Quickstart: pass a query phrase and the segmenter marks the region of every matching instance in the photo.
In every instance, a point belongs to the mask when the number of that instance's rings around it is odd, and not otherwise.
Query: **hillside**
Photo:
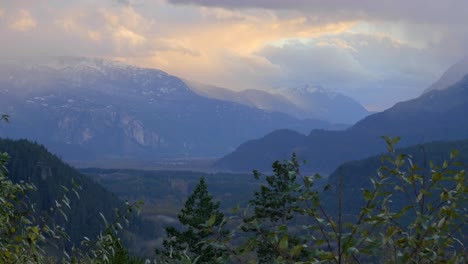
[[[389,165],[382,162],[381,157],[387,153],[360,160],[348,162],[344,163],[331,174],[328,179],[328,183],[332,187],[327,191],[322,193],[325,205],[332,211],[337,209],[339,179],[342,175],[343,197],[343,213],[349,215],[356,215],[364,204],[362,197],[362,192],[363,188],[372,190],[371,177],[376,179],[378,169],[383,165]],[[423,170],[418,172],[428,176],[429,162],[433,162],[434,165],[439,166],[450,159],[450,153],[454,150],[459,150],[459,155],[456,160],[463,163],[466,169],[468,165],[468,140],[461,141],[439,142],[435,142],[399,149],[395,153],[411,155],[412,164],[418,164]],[[393,204],[405,204],[407,201],[399,199],[395,196],[393,199]]]
[[[195,94],[183,81],[160,70],[141,68],[107,60],[76,57],[60,57],[34,61],[18,62],[12,63],[4,62],[0,63],[0,112],[11,115],[12,124],[0,127],[0,136],[18,139],[25,138],[40,142],[68,161],[93,160],[150,160],[173,157],[205,157],[225,155],[246,140],[259,137],[276,129],[293,129],[305,133],[314,128],[326,128],[330,126],[327,122],[316,120],[300,120],[283,113],[272,113],[253,107],[231,102],[212,99]]]
[[[300,159],[304,159],[309,162],[305,169],[309,171],[317,171],[325,173],[329,173],[343,162],[367,157],[384,151],[386,147],[380,137],[385,135],[402,137],[401,147],[439,140],[456,140],[468,138],[468,123],[466,116],[468,109],[468,75],[463,80],[444,90],[435,90],[424,94],[418,98],[396,104],[395,106],[383,112],[374,114],[363,119],[353,126],[344,131],[336,131],[314,130],[306,137],[298,135],[287,138],[280,137],[271,142],[271,134],[260,139],[249,141],[243,144],[235,151],[219,160],[215,166],[219,169],[235,171],[249,171],[255,168],[262,170],[268,170],[270,165],[274,160],[287,158],[293,152],[297,153]],[[265,151],[271,144],[281,144],[272,152]]]
[[[13,141],[13,140],[0,139],[0,151],[9,153],[10,159],[7,166],[12,180],[16,182],[23,181],[32,183],[37,187],[37,191],[30,193],[28,198],[35,204],[36,213],[42,215],[50,215],[50,208],[55,207],[55,200],[60,201],[64,194],[66,194],[71,200],[70,206],[71,210],[64,209],[69,221],[63,221],[63,218],[54,216],[52,217],[64,225],[72,241],[75,245],[79,245],[85,235],[90,238],[96,237],[103,228],[104,225],[99,213],[101,213],[108,219],[115,219],[115,208],[124,208],[124,203],[113,194],[89,178],[63,162],[56,156],[47,151],[44,146],[24,140]],[[153,233],[147,223],[142,222],[139,218],[134,218],[130,230],[143,238],[150,238]],[[79,200],[74,193],[65,193],[64,186],[70,190],[73,188],[72,180],[76,182],[82,189],[77,191],[80,197]]]
[[[439,90],[444,89],[454,84],[462,79],[468,72],[468,57],[465,57],[465,58],[459,61],[455,64],[450,67],[446,72],[444,72],[440,78],[428,88],[423,92],[425,93],[435,90]]]

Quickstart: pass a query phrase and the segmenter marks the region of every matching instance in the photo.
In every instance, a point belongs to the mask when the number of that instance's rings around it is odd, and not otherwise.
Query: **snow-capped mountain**
[[[307,117],[310,118],[316,118],[335,123],[340,123],[353,124],[370,114],[363,106],[353,99],[349,97],[329,89],[327,89],[317,85],[301,85],[303,86],[298,86],[278,88],[277,92],[285,97],[296,105],[296,107],[300,109],[294,116],[301,118]]]
[[[251,89],[240,91],[235,91],[210,85],[206,85],[190,81],[184,81],[192,90],[201,95],[211,98],[230,101],[258,108],[272,112],[280,112],[288,114],[300,119],[305,119],[310,118],[324,120],[331,123],[352,124],[370,114],[363,106],[351,98],[336,92],[317,86],[306,85],[291,87],[283,87],[274,89],[267,91]]]
[[[146,69],[132,66],[117,62],[95,58],[69,57],[56,57],[32,62],[31,61],[10,63],[0,62],[0,72],[3,78],[7,78],[12,85],[21,87],[17,92],[23,91],[32,92],[42,92],[45,90],[56,90],[57,87],[52,86],[50,82],[67,82],[62,88],[70,90],[75,89],[94,90],[98,90],[105,93],[121,93],[145,96],[149,100],[154,99],[163,95],[170,95],[193,94],[182,82],[162,71],[153,69]],[[95,83],[104,80],[109,83],[123,82],[132,86],[118,85],[110,85],[102,86]]]
[[[315,128],[328,128],[327,122],[312,120],[300,120],[282,113],[271,113],[255,108],[235,103],[207,98],[195,93],[180,79],[159,70],[141,68],[101,59],[74,57],[61,57],[25,62],[0,62],[0,112],[11,115],[11,124],[0,124],[0,136],[4,137],[32,139],[44,144],[54,152],[69,160],[110,159],[117,158],[150,159],[158,157],[204,156],[220,155],[232,150],[246,140],[260,136],[279,128],[293,129],[306,133]]]

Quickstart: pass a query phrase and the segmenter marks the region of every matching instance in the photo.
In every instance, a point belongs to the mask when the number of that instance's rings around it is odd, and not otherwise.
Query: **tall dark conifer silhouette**
[[[167,238],[163,242],[164,249],[155,251],[163,254],[165,258],[176,259],[180,259],[184,256],[189,257],[197,257],[199,263],[204,263],[211,262],[225,253],[224,249],[215,248],[206,243],[211,237],[215,235],[212,229],[220,225],[224,216],[219,210],[219,202],[214,202],[213,197],[209,194],[205,179],[202,177],[192,194],[188,198],[183,209],[181,211],[178,216],[179,221],[184,227],[182,231],[172,227],[166,227]],[[210,227],[207,227],[206,223],[214,220],[214,222],[210,223]]]

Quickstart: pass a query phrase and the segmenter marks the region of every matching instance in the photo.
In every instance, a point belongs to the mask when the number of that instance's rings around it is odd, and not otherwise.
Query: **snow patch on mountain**
[[[288,98],[295,96],[307,94],[321,94],[326,96],[332,99],[340,94],[335,91],[331,89],[328,89],[323,87],[319,85],[313,85],[307,84],[305,85],[289,87],[284,87],[276,88],[276,92]]]

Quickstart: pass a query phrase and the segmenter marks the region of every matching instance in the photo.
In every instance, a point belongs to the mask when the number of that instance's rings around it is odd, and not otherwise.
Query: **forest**
[[[171,263],[365,263],[373,262],[398,263],[463,263],[466,259],[466,236],[467,206],[466,167],[467,141],[428,144],[418,148],[395,149],[398,139],[384,138],[388,148],[387,154],[357,162],[346,163],[327,179],[314,175],[303,174],[300,169],[302,162],[293,155],[290,160],[273,163],[273,174],[265,174],[255,171],[246,185],[246,175],[215,174],[199,177],[200,173],[190,172],[160,172],[160,178],[152,172],[128,171],[134,176],[123,178],[120,184],[115,171],[92,169],[84,170],[87,176],[78,172],[47,151],[43,146],[23,140],[19,141],[2,140],[0,145],[3,151],[1,176],[2,192],[2,220],[1,258],[4,263],[144,263],[145,259]],[[124,202],[106,189],[115,190],[119,196],[125,197],[122,186],[139,186],[128,182],[138,180],[134,174],[140,174],[143,186],[158,185],[157,194],[152,195],[143,188],[138,192],[141,197],[152,197],[153,202],[170,197],[175,190],[186,194],[177,203],[168,207],[176,220],[166,224],[164,232],[148,217],[151,206],[146,208],[136,200],[135,191],[130,189],[126,192],[128,200]],[[163,241],[143,256],[129,248],[137,239],[142,241],[157,238]],[[366,175],[372,173],[368,183],[345,175]],[[231,192],[219,188],[228,181]],[[223,203],[230,200],[240,201],[237,205]],[[98,174],[108,176],[96,180]],[[434,158],[434,162],[424,159],[428,157]],[[174,207],[180,209],[175,216]]]

